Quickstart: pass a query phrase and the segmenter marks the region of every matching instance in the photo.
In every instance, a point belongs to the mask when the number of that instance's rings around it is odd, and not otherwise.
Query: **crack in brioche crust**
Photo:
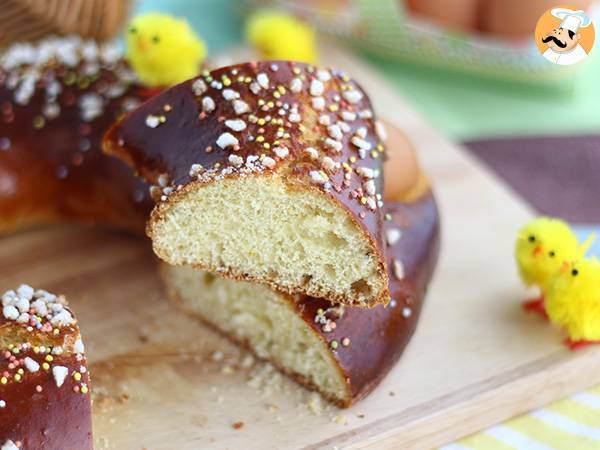
[[[202,300],[194,298],[182,298],[182,286],[177,286],[176,272],[189,269],[163,265],[161,273],[171,299],[177,301],[186,312],[196,316],[234,341],[247,348],[261,359],[268,360],[281,370],[309,389],[315,390],[340,407],[348,407],[369,394],[381,381],[399,359],[415,330],[427,287],[432,277],[439,251],[439,220],[437,207],[431,191],[425,189],[420,196],[406,203],[386,203],[386,218],[387,262],[390,273],[391,302],[386,306],[380,305],[370,309],[340,306],[323,299],[299,295],[293,296],[278,293],[278,299],[289,307],[312,333],[319,345],[323,345],[335,366],[344,392],[343,396],[336,396],[320,387],[306,374],[298,373],[270,358],[259,355],[244,336],[234,336],[209,317],[205,317],[194,304]],[[400,260],[402,265],[402,273],[397,273],[396,266]],[[238,298],[238,302],[253,300],[245,298]],[[201,292],[207,292],[209,288],[205,287]],[[197,277],[204,276],[199,270]]]
[[[146,180],[154,185],[154,198],[161,202],[148,227],[151,237],[155,223],[169,214],[169,207],[178,199],[177,192],[201,183],[217,183],[224,179],[277,174],[309,190],[317,189],[341,207],[341,213],[349,216],[364,235],[379,261],[377,270],[382,289],[365,300],[347,294],[313,291],[308,293],[316,295],[331,295],[348,304],[359,303],[369,307],[389,299],[383,261],[381,171],[385,150],[380,138],[381,128],[375,120],[371,105],[364,91],[344,72],[333,69],[318,69],[304,64],[282,61],[270,62],[254,62],[218,69],[164,91],[128,115],[107,133],[104,146],[106,152],[120,157],[134,167]],[[308,292],[298,287],[293,292]]]
[[[132,72],[113,47],[74,37],[45,39],[35,44],[21,43],[8,48],[0,57],[0,232],[9,232],[21,227],[64,221],[115,226],[140,232],[153,205],[148,192],[148,185],[134,176],[126,164],[102,154],[101,141],[108,128],[127,111],[141,103],[143,96]]]
[[[42,290],[35,290],[29,286],[23,285],[16,290],[6,292],[2,297],[2,313],[0,317],[0,445],[13,444],[23,449],[63,450],[67,448],[92,449],[92,436],[90,382],[84,350],[76,320],[63,297],[59,297]]]

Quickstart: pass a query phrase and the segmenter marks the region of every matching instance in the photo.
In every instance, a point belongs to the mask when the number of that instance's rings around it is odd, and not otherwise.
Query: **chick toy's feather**
[[[566,270],[559,271],[552,279],[547,289],[546,308],[549,317],[552,322],[564,328],[569,337],[571,343],[583,342],[600,342],[600,261],[596,258],[587,258],[574,263]]]
[[[588,237],[580,247],[580,255],[583,257],[591,247],[594,242],[596,238],[596,233],[591,233]]]
[[[203,42],[194,32],[186,21],[162,14],[150,13],[133,18],[129,24],[127,31],[127,44],[126,57],[142,82],[149,87],[166,87],[182,82],[197,75],[206,56],[206,48]]]
[[[585,250],[585,246],[580,246],[576,236],[568,224],[561,220],[552,218],[542,217],[531,222],[521,229],[518,235],[515,250],[515,254],[520,274],[525,284],[539,286],[544,293],[547,283],[554,274],[558,272],[563,263],[580,259],[583,255],[582,250]]]
[[[315,43],[315,32],[310,26],[288,14],[275,11],[262,11],[251,16],[247,24],[246,35],[247,39],[255,48],[263,59],[281,59],[305,62],[313,64],[317,62],[317,51]]]

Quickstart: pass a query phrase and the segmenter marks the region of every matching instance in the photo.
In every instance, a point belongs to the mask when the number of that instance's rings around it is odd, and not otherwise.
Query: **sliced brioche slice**
[[[185,311],[199,318],[250,350],[261,359],[267,360],[308,388],[313,389],[341,407],[347,407],[373,390],[397,361],[409,340],[416,325],[424,295],[437,259],[438,241],[438,217],[435,202],[430,192],[426,191],[415,203],[386,205],[390,219],[386,224],[386,236],[389,243],[388,262],[392,300],[388,306],[379,305],[371,309],[337,306],[325,300],[301,296],[292,296],[279,293],[259,284],[232,281],[194,268],[162,265],[161,272],[170,297],[178,301]]]
[[[382,248],[381,170],[384,148],[379,139],[370,103],[361,88],[344,73],[290,62],[256,62],[223,68],[176,86],[156,96],[128,115],[111,129],[105,139],[104,150],[130,163],[151,183],[158,203],[146,228],[156,254],[169,264],[194,266],[236,279],[259,282],[286,293],[310,295],[349,305],[371,307],[389,300],[388,282]]]
[[[0,445],[2,449],[26,449],[63,450],[67,449],[88,450],[93,449],[89,374],[87,370],[84,349],[76,321],[63,296],[59,297],[42,290],[35,290],[27,285],[21,285],[18,289],[6,292],[2,297],[2,313],[0,317]]]

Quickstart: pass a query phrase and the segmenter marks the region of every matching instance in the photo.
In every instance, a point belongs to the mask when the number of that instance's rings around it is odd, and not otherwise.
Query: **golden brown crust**
[[[99,47],[92,41],[79,41],[68,38],[52,38],[32,47],[10,47],[0,58],[0,232],[6,232],[25,226],[64,221],[88,224],[100,224],[141,231],[153,204],[149,197],[147,185],[132,175],[130,168],[116,159],[107,157],[101,153],[101,141],[104,131],[128,109],[141,102],[140,88],[133,80],[132,75],[124,62],[110,53],[110,48]],[[63,55],[64,62],[56,56],[48,59],[42,55],[41,48]]]
[[[361,87],[343,72],[331,69],[319,69],[303,64],[284,61],[266,61],[242,64],[218,69],[164,91],[129,114],[107,133],[104,148],[107,153],[120,157],[130,164],[150,183],[154,184],[159,204],[149,223],[148,234],[152,237],[154,225],[167,214],[171,205],[194,186],[199,188],[205,183],[216,183],[225,178],[278,175],[303,189],[317,190],[343,208],[367,238],[378,261],[382,287],[387,285],[383,255],[382,226],[382,162],[385,150],[379,138],[380,133],[369,100]],[[390,296],[384,288],[369,304],[384,303]],[[292,292],[306,292],[305,287],[297,286]],[[334,295],[327,292],[310,292],[315,295]],[[353,303],[351,298],[338,298],[345,303]],[[163,249],[157,248],[157,254],[165,256]]]
[[[18,290],[6,292],[2,297],[2,310],[0,316],[0,446],[10,442],[24,449],[63,450],[67,448],[92,449],[91,402],[89,392],[89,379],[84,352],[77,323],[63,298],[40,290],[36,291],[23,284]]]
[[[337,349],[332,351],[338,361],[340,369],[348,381],[351,397],[345,406],[349,406],[365,396],[373,390],[399,359],[415,329],[427,288],[433,274],[439,252],[439,220],[436,202],[429,189],[418,198],[406,203],[387,203],[386,210],[389,218],[386,222],[386,230],[391,243],[396,229],[401,235],[394,244],[388,246],[386,260],[390,276],[391,303],[387,306],[380,305],[369,310],[346,307],[342,316],[337,318],[327,312],[330,307],[312,299],[298,303],[306,322],[330,344],[337,343]],[[324,311],[325,324],[314,321],[320,309]],[[328,320],[335,322],[336,326],[332,327]],[[347,337],[348,347],[342,344]]]

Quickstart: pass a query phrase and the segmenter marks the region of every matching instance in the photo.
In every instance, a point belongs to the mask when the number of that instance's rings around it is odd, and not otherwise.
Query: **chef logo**
[[[589,16],[585,11],[569,7],[558,7],[547,10],[538,21],[535,32],[535,41],[540,52],[550,62],[560,65],[570,65],[575,64],[585,59],[593,47],[595,35],[594,26]]]

